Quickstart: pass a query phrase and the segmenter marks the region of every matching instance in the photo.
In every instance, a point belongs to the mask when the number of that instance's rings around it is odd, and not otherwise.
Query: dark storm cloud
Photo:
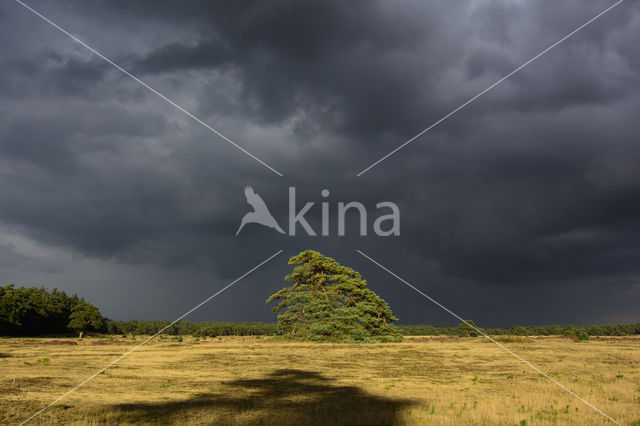
[[[358,139],[409,127],[412,120],[422,120],[430,108],[435,109],[427,97],[418,98],[422,87],[438,76],[425,72],[425,67],[434,68],[435,60],[451,60],[456,55],[438,47],[440,23],[435,9],[421,20],[412,19],[410,15],[416,5],[403,9],[367,2],[324,3],[310,2],[283,2],[267,7],[263,4],[255,3],[220,14],[214,12],[208,15],[204,25],[217,29],[211,38],[206,34],[194,45],[169,44],[151,52],[137,65],[147,72],[164,72],[187,68],[227,68],[237,71],[242,83],[243,112],[258,121],[279,124],[303,111],[312,115],[311,120],[319,121],[325,131],[335,127]],[[426,50],[431,46],[442,51],[437,59]],[[453,16],[456,10],[446,10],[446,15]],[[204,107],[215,108],[210,101]],[[421,52],[426,53],[421,59],[417,55]]]
[[[103,298],[109,316],[135,317],[135,308],[121,303],[102,288],[78,285],[79,280],[103,283],[109,275],[121,280],[117,290],[135,296],[157,290],[156,306],[140,308],[149,318],[173,311],[169,294],[188,305],[190,295],[235,277],[281,247],[287,251],[279,262],[229,296],[231,302],[213,315],[218,319],[270,319],[263,301],[287,270],[284,259],[305,248],[316,248],[362,270],[372,287],[384,296],[404,322],[443,322],[448,319],[417,303],[412,295],[352,251],[358,247],[481,324],[632,320],[633,308],[627,301],[638,292],[640,185],[638,131],[640,61],[635,42],[640,35],[640,7],[626,2],[360,178],[356,173],[608,6],[605,2],[501,2],[232,2],[223,5],[209,2],[34,2],[34,7],[286,174],[280,179],[18,5],[7,3],[0,8],[4,53],[0,88],[0,224],[10,228],[7,238],[28,238],[19,250],[0,243],[2,282],[32,280],[21,284],[67,285],[82,294]],[[391,200],[402,206],[402,234],[400,238],[356,237],[354,221],[344,238],[285,237],[254,225],[233,237],[243,214],[249,210],[241,190],[252,184],[286,228],[288,186],[298,187],[298,204],[317,202],[308,219],[319,230],[321,189],[329,188],[334,233],[337,201],[362,201],[367,207],[372,227],[378,201]],[[47,250],[82,260],[48,275],[36,275],[33,256],[44,256],[43,265],[58,262]],[[579,293],[584,311],[567,304]],[[245,305],[232,307],[244,295]]]
[[[468,98],[471,85],[462,92],[448,81],[451,72],[466,72],[466,79],[482,88],[513,69],[539,50],[591,16],[588,10],[569,21],[548,22],[555,11],[541,15],[537,4],[517,8],[506,6],[471,7],[461,4],[444,6],[441,1],[395,8],[385,3],[329,3],[282,2],[268,7],[256,2],[220,13],[198,14],[205,28],[214,28],[212,36],[203,29],[200,41],[190,45],[168,44],[148,53],[137,65],[142,71],[159,73],[187,69],[235,69],[241,76],[246,112],[254,118],[279,123],[303,110],[314,113],[332,109],[333,113],[320,118],[325,128],[335,125],[356,139],[367,138],[369,143],[391,135],[394,143],[411,129],[419,130],[427,118],[442,113],[442,108],[448,106],[443,94],[453,100]],[[627,73],[625,59],[635,56],[628,45],[619,50],[606,43],[612,32],[580,34],[563,53],[546,59],[547,70],[526,75],[527,83],[513,87],[506,97],[490,105],[492,109],[550,109],[612,100],[627,93],[627,87],[637,83],[637,73]],[[540,25],[553,27],[553,35],[541,34],[536,27],[536,38],[528,39],[519,34],[517,23],[535,17]],[[633,23],[630,18],[620,17],[623,28]],[[165,11],[169,19],[176,11]]]

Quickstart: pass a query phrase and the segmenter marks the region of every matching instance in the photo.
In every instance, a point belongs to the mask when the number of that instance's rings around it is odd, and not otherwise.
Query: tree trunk
[[[82,339],[84,332],[85,331],[80,331],[79,334],[79,339]]]

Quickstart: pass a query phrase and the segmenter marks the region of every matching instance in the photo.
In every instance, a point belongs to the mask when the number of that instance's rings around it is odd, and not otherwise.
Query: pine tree
[[[390,323],[397,320],[386,302],[367,287],[366,282],[359,273],[350,268],[341,265],[333,259],[312,250],[306,250],[290,259],[289,265],[297,265],[292,272],[284,278],[293,284],[282,289],[268,298],[267,303],[277,302],[273,309],[278,315],[278,333],[305,340],[324,341],[364,341],[369,342],[392,341],[400,341],[402,338],[399,330]]]
[[[70,321],[67,327],[72,330],[76,331],[79,335],[80,340],[82,338],[84,333],[89,329],[99,329],[102,325],[102,317],[98,309],[94,306],[81,299],[73,308],[69,317]]]

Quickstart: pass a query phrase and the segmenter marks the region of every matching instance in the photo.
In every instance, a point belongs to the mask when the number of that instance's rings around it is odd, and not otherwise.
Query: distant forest
[[[76,295],[69,296],[63,291],[32,287],[28,288],[16,288],[12,285],[0,287],[0,336],[23,336],[68,335],[85,329],[77,324],[87,318],[86,331],[98,334],[119,335],[152,335],[171,323],[166,320],[141,320],[115,321],[103,317],[101,321],[97,321],[89,314],[99,310]],[[201,322],[179,321],[166,329],[162,334],[173,335],[190,335],[197,337],[267,335],[277,335],[277,323],[251,322],[219,322],[207,321]],[[640,323],[633,324],[601,325],[578,326],[574,325],[516,326],[509,328],[479,328],[485,333],[491,335],[557,335],[574,336],[586,333],[591,336],[615,336],[640,335]],[[428,325],[396,325],[404,336],[426,335],[475,336],[479,333],[464,324],[451,327],[443,327]],[[89,313],[85,316],[81,315],[85,312]]]

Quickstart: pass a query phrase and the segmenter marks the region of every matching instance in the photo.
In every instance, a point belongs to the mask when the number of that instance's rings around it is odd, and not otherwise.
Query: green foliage
[[[463,337],[476,337],[480,335],[476,329],[477,327],[473,320],[465,320],[458,325],[456,329],[456,335]]]
[[[16,288],[12,285],[0,286],[0,336],[65,335],[69,333],[68,328],[72,308],[80,302],[87,303],[76,295],[68,296],[65,292],[54,289],[49,291],[43,288]],[[251,322],[216,322],[212,321],[198,322],[180,321],[163,331],[167,335],[193,335],[194,337],[275,335],[278,331],[277,323]],[[525,330],[524,335],[534,336],[555,335],[576,336],[579,329],[591,336],[619,336],[640,334],[640,323],[634,324],[570,326],[554,325],[518,327]],[[96,332],[125,337],[139,335],[153,335],[171,323],[165,320],[138,321],[140,320],[118,321],[102,318],[102,326],[94,328]],[[398,330],[405,336],[442,335],[454,336],[469,335],[460,325],[451,327],[441,327],[429,325],[394,325],[394,329]],[[479,328],[485,333],[491,335],[508,335],[513,333],[515,329],[491,328]],[[364,336],[356,331],[352,337],[355,342]]]
[[[512,327],[510,331],[510,334],[518,336],[526,336],[530,334],[528,330],[524,327],[520,326],[514,326],[516,327]]]
[[[193,333],[194,338],[195,337],[216,337],[218,334],[214,328],[209,326],[206,326],[199,329]]]
[[[252,322],[224,322],[206,321],[200,322],[178,321],[170,327],[163,331],[160,338],[164,335],[176,336],[177,335],[191,335],[194,337],[239,336],[266,335],[272,335],[276,333],[276,323]],[[151,335],[155,334],[167,326],[171,322],[164,320],[140,321],[135,320],[125,321],[119,321],[105,320],[105,324],[103,328],[116,335]]]
[[[586,341],[590,340],[590,337],[588,333],[583,329],[580,329],[576,331],[576,337],[581,341]]]
[[[99,330],[102,326],[103,322],[102,317],[98,309],[94,306],[86,302],[81,300],[73,307],[69,319],[70,320],[67,326],[70,330],[78,332],[80,339],[86,330]]]
[[[640,334],[640,323],[634,324],[602,325],[591,325],[580,327],[569,325],[565,326],[559,325],[527,326],[528,327],[517,326],[510,329],[500,328],[478,328],[489,335],[509,335],[536,336],[558,335],[561,336],[575,336],[579,329],[585,330],[589,336],[615,336],[636,335]],[[460,335],[460,326],[454,327],[442,327],[430,325],[397,325],[404,336],[434,336],[441,335],[456,336]]]
[[[353,342],[368,342],[397,341],[401,340],[401,334],[391,323],[397,320],[393,315],[387,303],[367,287],[366,281],[355,270],[341,265],[333,259],[312,250],[306,250],[290,259],[289,265],[297,265],[292,272],[284,278],[293,284],[282,289],[268,298],[267,303],[277,302],[272,311],[278,312],[278,333],[303,340]]]
[[[0,335],[24,335],[22,336],[66,333],[71,309],[81,300],[75,295],[69,296],[64,292],[54,289],[50,291],[43,288],[16,288],[12,284],[7,286],[0,286]]]

